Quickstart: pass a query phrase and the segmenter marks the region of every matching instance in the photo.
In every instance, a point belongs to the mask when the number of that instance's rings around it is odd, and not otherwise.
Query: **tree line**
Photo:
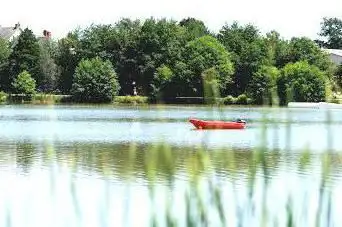
[[[28,27],[12,42],[0,38],[0,90],[10,93],[32,94],[38,92],[57,94],[71,94],[78,102],[111,102],[115,95],[133,95],[134,87],[138,95],[148,96],[151,101],[166,100],[176,97],[243,97],[251,103],[260,104],[279,102],[284,105],[289,101],[323,101],[333,92],[339,91],[342,80],[342,67],[334,65],[322,47],[338,49],[342,47],[342,20],[335,18],[324,18],[321,24],[320,40],[312,40],[306,37],[296,37],[286,40],[275,30],[262,35],[257,27],[250,24],[242,25],[237,22],[226,24],[216,33],[211,32],[202,21],[192,18],[188,18],[178,21],[152,18],[142,21],[125,18],[114,24],[93,24],[86,28],[73,30],[59,40],[37,38]]]

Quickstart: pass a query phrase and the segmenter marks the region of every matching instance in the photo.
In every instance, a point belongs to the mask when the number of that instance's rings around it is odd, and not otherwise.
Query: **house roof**
[[[342,58],[342,49],[323,49],[326,51],[330,54],[335,54],[333,55],[341,56]]]
[[[20,26],[20,25],[19,23],[17,24],[13,27],[2,27],[0,24],[0,38],[7,39],[11,38],[19,28],[21,31]]]
[[[0,37],[4,39],[9,39],[15,32],[14,28],[12,27],[0,27]]]

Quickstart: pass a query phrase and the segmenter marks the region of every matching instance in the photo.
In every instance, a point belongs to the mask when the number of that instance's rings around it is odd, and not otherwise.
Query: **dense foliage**
[[[233,73],[233,65],[230,59],[231,58],[229,52],[225,48],[216,38],[209,36],[203,36],[201,37],[189,42],[186,46],[183,56],[184,62],[187,66],[187,70],[188,74],[186,80],[192,82],[188,84],[190,85],[182,84],[187,86],[183,89],[188,91],[183,95],[194,96],[203,96],[203,82],[202,73],[207,70],[213,67],[217,71],[215,80],[217,80],[219,88],[222,94],[227,95],[229,94],[229,87],[232,81],[231,76]]]
[[[252,76],[259,68],[261,66],[268,63],[268,55],[267,46],[263,39],[260,35],[258,30],[255,26],[251,25],[242,26],[235,22],[231,25],[225,25],[221,30],[218,35],[219,39],[228,51],[232,53],[232,58],[235,68],[233,94],[237,95],[246,92],[247,85],[252,78]]]
[[[305,61],[316,72],[300,73],[304,80],[316,80],[306,74],[319,76],[318,81],[325,80],[337,91],[341,82],[340,68],[333,65],[329,57],[320,47],[331,48],[341,48],[342,32],[342,21],[336,18],[324,18],[320,34],[323,40],[314,40],[304,37],[296,37],[286,40],[276,31],[270,31],[264,35],[252,24],[243,25],[236,22],[224,25],[217,34],[211,33],[203,22],[194,18],[186,18],[178,22],[173,20],[149,18],[143,21],[124,18],[113,25],[93,24],[86,28],[72,31],[65,37],[57,41],[35,37],[31,30],[25,29],[14,43],[0,39],[0,89],[9,92],[14,92],[12,82],[19,73],[26,70],[36,82],[38,92],[72,94],[80,101],[108,102],[113,99],[113,94],[124,96],[136,95],[149,97],[150,100],[170,100],[176,97],[193,97],[216,96],[227,97],[227,104],[233,99],[250,100],[255,104],[276,103],[274,99],[278,94],[283,95],[285,87],[292,83],[292,79],[283,83],[276,83],[288,77],[288,70],[298,62],[303,66]],[[101,93],[94,87],[85,91],[85,84],[101,79],[102,89],[105,83],[113,84],[112,77],[107,75],[112,75],[118,82],[113,91],[106,87]],[[301,90],[295,91],[298,100],[319,100],[326,95],[324,88],[319,95],[310,93],[311,98],[305,96]],[[85,59],[97,59],[100,69],[109,69],[104,76],[87,66],[95,63]],[[309,90],[321,88],[308,81]],[[293,89],[303,89],[300,87],[291,85]],[[80,74],[83,79],[87,78],[88,82],[80,80]],[[283,96],[281,104],[286,104]],[[103,62],[107,66],[100,66]],[[298,69],[295,73],[302,72]]]
[[[39,88],[40,91],[47,92],[52,92],[56,91],[57,87],[57,83],[59,76],[59,71],[57,65],[54,60],[55,53],[56,49],[56,44],[46,39],[44,39],[39,41],[40,53],[39,63],[40,71],[41,77],[40,75],[41,82]]]
[[[281,73],[277,81],[278,89],[278,93],[281,104],[292,101],[305,102],[319,102],[325,99],[326,78],[324,74],[317,66],[311,65],[306,61],[300,61],[302,62],[291,63],[286,65],[281,71]]]
[[[8,85],[8,63],[9,65],[8,59],[10,55],[11,51],[10,44],[7,40],[0,38],[0,89],[5,90],[7,85]]]
[[[11,52],[10,45],[10,44],[7,40],[0,38],[0,66],[1,68],[2,64],[6,63],[7,60]]]
[[[276,83],[276,82],[279,76],[279,71],[276,67],[272,66],[262,66],[258,71],[253,74],[253,77],[248,86],[247,90],[248,96],[252,99],[253,103],[260,105],[261,104],[277,104]]]
[[[39,45],[37,39],[31,30],[26,28],[20,35],[18,39],[17,44],[13,47],[13,51],[11,53],[9,57],[9,69],[8,82],[12,82],[15,76],[24,71],[29,72],[32,77],[36,82],[38,86],[42,85],[43,81],[41,75],[40,67],[39,63],[40,55],[40,50]]]
[[[321,24],[321,31],[319,35],[324,39],[322,40],[317,40],[317,43],[321,45],[319,46],[325,47],[331,49],[341,49],[342,47],[342,20],[337,18],[323,18],[323,20]]]
[[[119,89],[119,85],[117,81],[117,77],[112,65],[109,60],[105,61],[102,60],[98,57],[87,60],[82,60],[79,64],[76,69],[72,86],[71,93],[74,97],[76,101],[83,102],[111,102],[117,93]]]
[[[215,103],[216,98],[220,97],[219,86],[220,85],[219,80],[218,80],[220,76],[218,70],[214,67],[204,70],[202,74],[203,86],[205,101],[207,103]]]
[[[23,71],[15,78],[12,84],[13,88],[13,91],[18,94],[22,94],[31,95],[35,93],[36,91],[36,83],[35,79],[32,78],[29,72],[25,71]]]
[[[342,85],[342,64],[338,66],[335,72],[334,77],[334,81],[336,82],[337,86],[339,86],[341,89]]]

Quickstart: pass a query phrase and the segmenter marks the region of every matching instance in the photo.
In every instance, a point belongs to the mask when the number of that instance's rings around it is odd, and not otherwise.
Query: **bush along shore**
[[[180,21],[150,18],[143,21],[124,18],[115,24],[99,25],[93,24],[88,27],[71,31],[64,37],[58,40],[51,38],[37,38],[29,28],[24,29],[18,37],[11,41],[0,38],[0,90],[9,94],[23,94],[27,96],[0,94],[0,101],[14,101],[24,96],[24,101],[39,102],[58,102],[71,101],[81,103],[187,103],[225,104],[285,105],[289,102],[307,102],[336,101],[342,82],[342,66],[334,64],[324,49],[342,49],[342,29],[335,31],[333,27],[342,28],[342,21],[337,18],[324,18],[321,24],[321,40],[312,40],[306,37],[294,37],[285,40],[276,30],[261,34],[258,28],[250,24],[243,25],[236,22],[226,24],[216,33],[211,32],[202,21],[192,18],[186,18]]]
[[[115,96],[113,100],[112,104],[135,104],[139,105],[150,104],[205,104],[228,105],[252,105],[251,99],[244,95],[241,95],[237,97],[230,96],[223,98],[218,98],[206,99],[202,97],[178,97],[170,99],[163,100],[162,102],[150,99],[146,96]],[[40,93],[28,95],[29,94],[7,94],[3,92],[0,92],[0,104],[19,104],[23,103],[30,104],[51,104],[68,103],[70,104],[78,102],[70,95],[61,95]]]
[[[0,104],[18,104],[22,103],[31,104],[48,104],[71,103],[77,103],[73,96],[69,95],[61,95],[51,94],[39,93],[30,95],[26,94],[7,94],[3,92],[0,92]],[[148,104],[150,103],[148,97],[142,96],[115,96],[112,103],[115,104]]]

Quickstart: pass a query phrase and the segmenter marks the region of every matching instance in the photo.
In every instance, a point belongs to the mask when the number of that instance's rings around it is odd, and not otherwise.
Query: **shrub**
[[[114,102],[116,103],[123,104],[144,104],[148,103],[148,97],[144,96],[117,96],[114,98]]]
[[[0,103],[3,103],[7,101],[7,98],[8,96],[5,92],[1,91],[0,92]]]
[[[330,100],[329,102],[336,103],[336,104],[340,104],[342,99],[341,93],[339,92],[335,93],[332,93],[330,97],[329,96]]]
[[[236,98],[234,98],[234,97],[230,95],[224,98],[224,104],[229,105],[237,103],[236,102]]]
[[[248,95],[244,94],[239,95],[236,99],[236,100],[235,104],[244,105],[250,104],[251,103],[251,99],[246,96]]]
[[[287,64],[281,71],[281,74],[277,81],[278,93],[281,105],[284,105],[291,101],[300,102],[320,102],[325,100],[326,94],[326,78],[324,74],[318,67],[311,65],[305,61],[299,61],[301,62],[291,63]]]
[[[161,66],[157,68],[153,78],[152,84],[151,85],[152,89],[152,93],[150,98],[154,100],[160,100],[165,98],[165,96],[168,96],[167,92],[170,87],[170,83],[174,75],[174,74],[171,69],[167,66],[165,65],[161,65]]]
[[[113,101],[114,96],[117,94],[120,87],[117,80],[117,76],[113,68],[112,64],[108,61],[104,61],[97,57],[89,60],[82,60],[77,67],[75,73],[71,91],[75,101],[84,102],[93,102],[97,103],[104,102],[109,102]]]
[[[66,99],[70,97],[67,95],[60,95],[50,94],[40,93],[36,93],[33,98],[33,102],[36,103],[60,103],[64,102],[65,98]]]
[[[35,94],[36,90],[36,82],[26,70],[22,72],[14,79],[14,80],[12,84],[13,88],[13,91],[18,94],[32,95]]]

